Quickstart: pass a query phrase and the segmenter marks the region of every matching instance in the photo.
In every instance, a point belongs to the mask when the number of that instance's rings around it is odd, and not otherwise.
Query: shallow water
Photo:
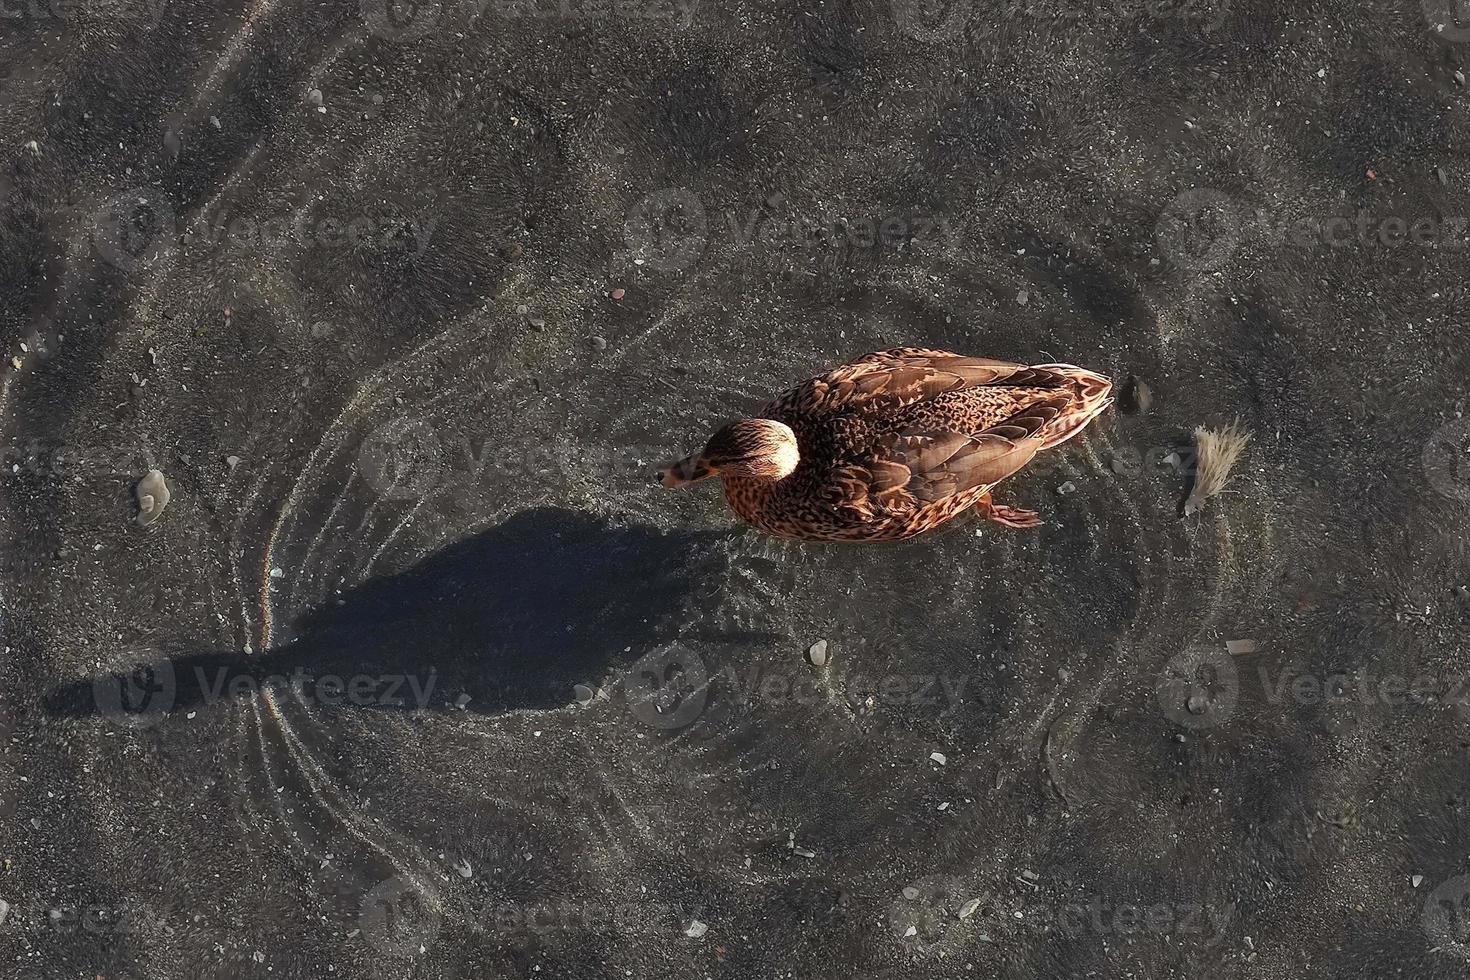
[[[0,315],[15,362],[5,370],[3,758],[0,762],[0,957],[21,977],[407,976],[1336,976],[1352,972],[1459,977],[1469,956],[1463,656],[1468,624],[1465,288],[1449,216],[1464,211],[1463,34],[1418,9],[1011,5],[694,6],[388,9],[371,3],[25,9],[0,19]],[[1019,532],[963,517],[936,534],[886,547],[790,544],[737,526],[713,486],[663,491],[652,471],[793,382],[858,354],[903,343],[1030,362],[1068,361],[1152,386],[1150,412],[1111,412],[1001,486],[1000,501],[1040,512],[1043,528]],[[1181,521],[1192,428],[1239,417],[1254,437],[1233,483],[1198,516]],[[173,496],[150,530],[135,522],[134,484],[157,466]],[[1343,240],[1289,232],[1367,212],[1372,226]],[[1387,222],[1434,217],[1436,241],[1395,243]]]

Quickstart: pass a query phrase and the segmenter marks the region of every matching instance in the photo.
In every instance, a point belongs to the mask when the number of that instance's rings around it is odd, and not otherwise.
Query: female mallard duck
[[[1111,381],[1096,373],[1066,364],[1025,365],[921,348],[898,348],[866,355],[805,382],[764,406],[755,417],[734,422],[715,433],[703,450],[669,465],[660,475],[664,486],[678,486],[718,475],[723,478],[727,501],[736,514],[757,528],[784,537],[821,540],[898,540],[930,530],[974,506],[988,519],[1013,528],[1038,526],[1037,514],[992,502],[991,488],[1029,462],[1036,453],[1067,441],[1110,404]]]

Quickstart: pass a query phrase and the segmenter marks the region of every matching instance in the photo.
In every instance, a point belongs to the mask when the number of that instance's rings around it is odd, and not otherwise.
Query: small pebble
[[[1124,387],[1122,405],[1125,411],[1131,414],[1146,414],[1153,404],[1153,394],[1149,386],[1134,375],[1130,375]]]
[[[238,466],[242,462],[241,458],[235,455],[231,455],[224,458],[227,466],[232,473]]]
[[[1466,86],[1466,74],[1461,70],[1456,70],[1454,73],[1454,77],[1457,83],[1462,86]]]
[[[151,469],[135,487],[135,494],[139,509],[136,521],[141,527],[149,527],[157,522],[170,502],[171,494],[163,472],[157,469]]]
[[[619,287],[612,290],[610,294],[610,298],[615,301],[619,301],[623,299],[626,293],[624,288]]]
[[[308,96],[308,100],[312,106],[322,106],[324,102],[324,97],[322,91],[314,88],[309,91]]]
[[[689,922],[684,931],[687,937],[697,939],[705,935],[708,930],[707,924],[695,918]]]
[[[826,665],[828,660],[827,652],[828,648],[828,640],[822,639],[811,645],[808,651],[808,661],[814,666],[821,667]]]
[[[981,900],[977,898],[966,901],[959,909],[957,914],[960,920],[964,920],[970,917],[977,911],[981,904]]]
[[[284,571],[279,567],[273,567],[269,573],[269,577],[273,579],[279,579],[284,577]]]
[[[600,336],[595,336],[591,338],[591,343],[594,350],[601,351],[607,349],[608,343],[606,339]]]
[[[942,766],[947,764],[947,758],[944,754],[934,750],[929,757],[930,760]]]
[[[544,318],[537,317],[533,317],[528,321],[531,327],[538,330],[544,328],[545,324]]]
[[[917,927],[910,925],[903,934],[905,938],[911,938],[917,935]]]
[[[573,689],[574,697],[579,704],[589,704],[595,698],[595,693],[589,686],[582,684],[576,684]]]
[[[912,886],[907,886],[902,889],[902,894],[904,898],[911,901],[916,900],[919,896],[919,890]]]
[[[524,304],[520,304],[516,306],[516,313],[519,315],[526,315],[529,311],[529,307]]]
[[[1018,305],[1025,306],[1028,304],[1030,296],[1028,291],[1022,290],[1018,292],[1016,299]]]
[[[1201,715],[1205,713],[1208,707],[1208,701],[1202,694],[1193,694],[1187,700],[1186,707],[1190,714]]]
[[[1072,481],[1068,481],[1057,487],[1057,493],[1060,495],[1066,495],[1076,491],[1076,486]]]
[[[1414,875],[1411,879],[1411,886],[1414,888],[1418,888],[1425,878],[1421,875]]]
[[[1257,641],[1251,639],[1233,639],[1226,642],[1227,651],[1232,655],[1241,655],[1253,653],[1258,649]]]

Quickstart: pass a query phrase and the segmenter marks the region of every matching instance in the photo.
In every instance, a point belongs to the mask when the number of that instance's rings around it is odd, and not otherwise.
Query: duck
[[[992,497],[995,486],[1024,467],[1037,454],[1071,440],[1112,403],[1112,380],[1094,371],[1063,363],[1028,365],[920,347],[900,347],[868,354],[806,380],[763,405],[754,415],[720,427],[700,450],[662,467],[655,475],[665,487],[681,487],[720,477],[728,505],[739,518],[761,531],[784,538],[813,541],[893,542],[930,531],[968,510],[1008,528],[1034,528],[1042,523],[1035,512],[999,503]]]

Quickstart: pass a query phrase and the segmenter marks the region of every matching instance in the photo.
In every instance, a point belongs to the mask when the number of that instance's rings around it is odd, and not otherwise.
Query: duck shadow
[[[238,652],[207,651],[175,657],[145,655],[133,669],[60,685],[46,696],[45,707],[51,715],[75,717],[106,715],[131,722],[258,695],[264,687],[295,694],[316,707],[382,710],[463,710],[485,714],[566,706],[578,683],[590,684],[663,642],[690,639],[687,604],[692,594],[716,588],[723,563],[714,532],[667,533],[645,525],[616,527],[585,513],[555,508],[539,508],[518,513],[501,524],[449,546],[405,570],[368,581],[316,607],[289,625],[284,642],[254,658]]]

